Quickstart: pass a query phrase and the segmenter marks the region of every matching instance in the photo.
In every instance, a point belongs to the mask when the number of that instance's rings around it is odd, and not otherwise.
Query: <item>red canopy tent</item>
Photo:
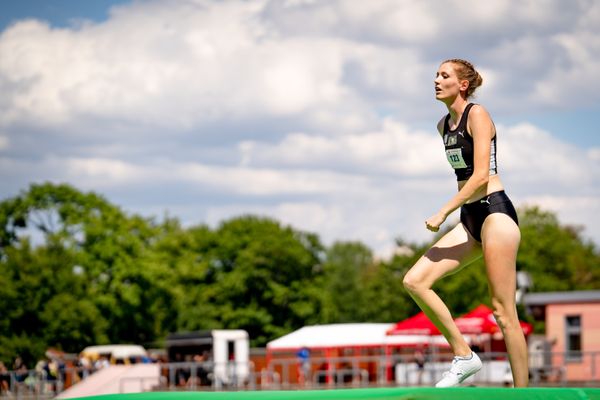
[[[480,305],[461,317],[455,319],[458,328],[465,336],[472,345],[480,347],[485,351],[505,351],[502,333],[494,317],[491,309],[484,305]],[[423,312],[421,312],[415,315],[397,323],[385,332],[388,335],[423,335],[436,336],[442,334],[438,330]],[[520,321],[521,328],[526,336],[532,332],[532,325],[524,322]]]
[[[466,334],[476,334],[474,335],[490,334],[495,339],[502,339],[502,334],[491,309],[483,304],[477,307],[468,313],[454,320],[461,333]],[[526,336],[532,332],[532,325],[525,322],[520,321],[521,328]]]
[[[435,326],[422,311],[415,315],[397,323],[386,332],[387,335],[440,335],[440,331]]]

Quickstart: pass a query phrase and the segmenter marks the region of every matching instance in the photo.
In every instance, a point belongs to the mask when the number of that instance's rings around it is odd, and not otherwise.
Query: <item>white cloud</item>
[[[210,190],[240,195],[255,196],[300,195],[315,195],[333,193],[343,190],[348,193],[357,192],[369,189],[369,180],[365,177],[326,170],[315,171],[299,169],[278,170],[277,168],[258,168],[234,167],[193,163],[161,162],[154,164],[135,164],[115,159],[90,158],[58,159],[54,157],[47,159],[46,164],[63,169],[71,180],[84,183],[88,186],[108,188],[112,186],[133,185],[144,183],[163,184],[177,182],[181,184],[196,184]]]
[[[239,147],[243,165],[298,166],[305,165],[315,168],[325,168],[333,170],[352,170],[362,174],[391,174],[400,177],[404,176],[415,177],[440,174],[446,164],[443,154],[443,144],[439,134],[416,131],[411,132],[407,126],[388,118],[383,120],[381,130],[359,134],[349,134],[337,137],[331,137],[327,135],[309,135],[301,133],[288,134],[280,143],[273,144],[248,141],[241,143]]]
[[[431,3],[406,1],[382,0],[375,2],[365,2],[353,0],[336,0],[325,2],[302,2],[270,1],[264,11],[265,16],[276,29],[286,35],[332,36],[350,38],[359,37],[363,40],[422,41],[431,40],[438,32],[439,28],[433,15]]]
[[[484,86],[477,92],[497,123],[500,173],[516,203],[537,202],[557,211],[566,220],[589,224],[593,236],[600,242],[598,202],[600,152],[597,147],[583,149],[529,122],[531,113],[570,111],[600,103],[600,85],[594,78],[600,66],[600,5],[592,2],[533,1],[521,2],[518,13],[504,1],[455,0],[441,4],[433,1],[287,0],[267,1],[152,0],[115,6],[106,21],[58,29],[36,20],[19,21],[0,34],[0,178],[4,193],[16,193],[35,180],[67,181],[83,189],[102,191],[132,210],[170,210],[189,222],[217,221],[240,213],[255,212],[272,216],[300,228],[319,232],[327,242],[338,239],[360,240],[387,254],[397,235],[413,241],[432,237],[422,222],[456,191],[453,173],[444,158],[441,140],[434,125],[446,110],[433,100],[433,78],[439,61],[457,56],[472,59],[484,77]]]
[[[596,171],[598,163],[591,154],[582,149],[559,140],[548,132],[527,123],[524,123],[510,127],[498,126],[500,167],[513,175],[515,180],[521,184],[542,186],[551,185],[566,191],[590,186],[597,182],[600,176]]]
[[[592,160],[596,162],[600,162],[600,147],[596,147],[588,150],[588,157]]]
[[[105,158],[60,158],[53,156],[34,166],[15,162],[0,162],[3,171],[20,171],[24,175],[56,180],[56,176],[86,190],[143,192],[163,187],[194,188],[199,192],[185,200],[193,203],[197,197],[212,196],[219,200],[200,207],[186,207],[179,201],[159,199],[153,211],[166,209],[179,212],[188,223],[202,216],[209,224],[238,214],[253,213],[268,215],[300,229],[318,232],[328,244],[334,240],[363,240],[380,254],[390,254],[396,237],[400,236],[408,240],[426,240],[432,236],[423,227],[424,219],[435,212],[455,191],[454,177],[443,156],[441,140],[437,135],[409,131],[401,124],[387,120],[380,131],[337,138],[292,133],[277,144],[247,142],[241,147],[240,165],[219,165],[170,160],[159,160],[137,163]],[[598,186],[598,173],[585,174],[597,165],[599,159],[592,157],[585,161],[587,153],[558,140],[531,125],[523,124],[510,127],[499,126],[499,152],[501,173],[517,205],[535,203],[559,212],[566,222],[589,223],[598,213],[589,213],[598,197],[598,193],[582,196],[577,189]],[[565,157],[579,159],[565,172],[559,171]],[[453,215],[447,223],[455,223],[458,215]],[[531,193],[547,193],[532,197]]]
[[[551,40],[560,48],[559,54],[546,75],[535,83],[535,89],[532,95],[532,99],[554,106],[560,106],[565,97],[573,98],[580,104],[585,101],[598,102],[599,98],[595,85],[590,85],[589,80],[600,67],[600,31],[580,31],[556,34]]]
[[[36,20],[22,21],[8,28],[0,38],[0,82],[9,88],[4,95],[0,123],[27,121],[63,126],[78,118],[110,120],[173,129],[192,129],[200,124],[229,118],[240,119],[294,115],[331,128],[347,114],[362,116],[350,125],[363,127],[374,106],[404,107],[411,116],[424,108],[436,65],[457,42],[466,45],[465,36],[491,40],[475,58],[476,64],[500,79],[494,89],[514,93],[515,86],[523,86],[533,94],[531,100],[556,105],[559,92],[584,93],[582,101],[599,100],[598,94],[577,76],[590,76],[598,69],[600,34],[589,26],[597,7],[584,2],[566,6],[554,1],[541,8],[534,2],[524,2],[516,14],[502,1],[492,1],[482,5],[477,1],[446,3],[441,14],[438,5],[430,2],[341,0],[332,2],[206,1],[183,1],[135,3],[114,8],[110,20],[100,24],[85,24],[72,28],[56,29]],[[445,27],[449,19],[470,21],[449,32]],[[314,24],[319,28],[314,35],[308,28]],[[431,59],[430,50],[435,48],[438,55]],[[472,53],[468,48],[453,53]],[[404,96],[414,96],[413,101],[407,102]],[[562,17],[571,23],[560,23]]]
[[[0,78],[13,85],[13,91],[7,94],[9,107],[0,114],[0,122],[8,123],[32,119],[41,124],[67,124],[77,118],[88,117],[125,121],[131,124],[149,124],[154,127],[188,129],[203,123],[226,118],[246,118],[250,116],[310,113],[324,108],[332,111],[342,102],[343,112],[365,113],[351,103],[355,95],[341,83],[344,52],[350,46],[331,39],[314,40],[272,37],[254,19],[260,8],[260,2],[204,2],[196,7],[182,3],[181,7],[164,6],[164,12],[148,15],[152,8],[160,8],[157,2],[148,10],[139,5],[121,8],[112,21],[99,25],[85,25],[78,30],[56,29],[34,20],[17,23],[7,30],[0,39]]]
[[[339,2],[339,12],[347,26],[357,26],[365,30],[370,30],[384,38],[415,42],[431,40],[440,32],[439,25],[435,21],[432,4],[426,2],[398,1],[390,0],[380,1],[373,4],[349,0]]]
[[[85,159],[77,158],[63,160],[66,174],[73,179],[80,181],[91,179],[95,180],[94,186],[115,185],[119,185],[125,183],[132,183],[140,179],[151,179],[152,175],[141,166],[136,166],[120,160],[116,160],[96,158]],[[63,161],[55,160],[51,161],[55,163]]]

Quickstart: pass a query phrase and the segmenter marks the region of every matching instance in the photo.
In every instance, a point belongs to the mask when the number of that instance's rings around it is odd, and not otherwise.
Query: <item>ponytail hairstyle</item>
[[[448,59],[441,64],[450,63],[454,64],[454,69],[456,73],[459,80],[467,80],[469,83],[466,93],[466,99],[470,98],[478,87],[482,85],[483,79],[472,64],[468,61],[461,59]]]

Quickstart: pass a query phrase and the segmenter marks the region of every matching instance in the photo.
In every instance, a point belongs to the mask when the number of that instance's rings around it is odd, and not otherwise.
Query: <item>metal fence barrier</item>
[[[282,358],[273,357],[267,367],[256,372],[254,363],[243,364],[232,362],[218,365],[212,362],[159,363],[160,377],[121,378],[119,389],[123,391],[127,382],[136,381],[142,389],[153,379],[156,383],[151,390],[175,391],[216,390],[242,389],[247,390],[266,390],[279,389],[386,386],[416,384],[429,385],[441,376],[451,359],[451,355],[433,354],[428,357],[423,369],[419,370],[410,355],[384,355],[328,358],[314,357],[302,363],[296,357]],[[532,386],[575,386],[580,385],[600,387],[600,352],[578,353],[576,358],[572,353],[530,353],[530,382]],[[37,399],[50,399],[68,387],[84,379],[94,371],[66,366],[57,376],[49,376],[43,371],[30,370],[25,373],[11,372],[0,374],[0,398]],[[479,353],[484,365],[507,359],[506,353]],[[503,384],[499,380],[494,381],[489,372],[481,371],[476,377],[478,384]]]

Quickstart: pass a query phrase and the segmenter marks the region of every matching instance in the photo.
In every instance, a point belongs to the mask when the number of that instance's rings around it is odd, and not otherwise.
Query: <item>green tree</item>
[[[366,322],[396,322],[409,316],[407,310],[412,308],[413,302],[404,289],[402,282],[402,274],[393,263],[379,262],[371,265],[365,272],[362,282],[362,294],[360,312],[360,320]]]
[[[156,224],[137,216],[129,216],[94,193],[83,194],[69,185],[33,184],[28,191],[0,203],[0,266],[3,278],[3,295],[0,304],[3,310],[10,310],[0,327],[0,337],[23,342],[20,337],[75,353],[87,344],[111,342],[134,342],[143,343],[154,340],[164,334],[173,313],[171,290],[159,277],[166,274],[161,265],[154,264],[149,245],[157,233]],[[41,345],[28,353],[39,358]]]
[[[318,291],[313,288],[315,280],[320,275],[319,268],[322,246],[316,236],[284,227],[272,219],[249,216],[243,216],[223,222],[213,233],[206,226],[193,227],[187,233],[179,231],[175,240],[185,243],[193,250],[180,252],[173,261],[182,275],[178,282],[179,288],[178,300],[181,305],[177,328],[188,330],[214,328],[230,328],[247,329],[254,345],[263,345],[268,341],[310,322],[319,322]],[[162,251],[168,250],[173,254],[178,245],[162,243]]]
[[[327,250],[323,267],[324,275],[322,284],[325,298],[325,322],[339,323],[348,322],[359,322],[362,318],[362,309],[364,302],[363,280],[367,270],[373,263],[372,251],[362,243],[356,242],[336,242]]]
[[[519,269],[529,272],[533,278],[533,291],[556,291],[597,289],[600,281],[600,254],[592,242],[586,241],[581,236],[582,228],[565,225],[561,225],[554,213],[540,210],[537,206],[521,209],[519,214],[522,238],[517,264]]]
[[[31,365],[50,346],[74,353],[91,344],[134,342],[146,345],[159,345],[168,332],[197,329],[238,328],[248,330],[254,346],[262,346],[268,341],[306,325],[340,322],[394,322],[415,314],[419,310],[402,286],[402,277],[432,243],[408,244],[399,240],[397,253],[390,260],[376,260],[368,246],[358,242],[338,242],[326,249],[315,234],[298,231],[268,218],[242,216],[225,221],[214,230],[203,224],[184,229],[176,218],[165,218],[163,222],[128,214],[95,193],[81,193],[70,185],[33,184],[18,196],[0,201],[0,360],[10,363],[18,353]],[[532,207],[519,210],[522,240],[516,267],[532,274],[535,291],[595,289],[600,278],[600,256],[593,243],[584,241],[578,228],[561,225],[554,214]],[[458,273],[440,280],[435,287],[454,314],[460,314],[481,303],[489,303],[487,284],[483,260],[479,260]]]
[[[174,296],[176,314],[172,315],[174,325],[171,330],[190,331],[200,329],[208,329],[223,328],[220,318],[218,308],[205,299],[210,292],[213,279],[208,275],[211,259],[210,252],[219,245],[215,234],[209,227],[202,225],[184,229],[177,219],[169,219],[163,223],[160,237],[153,246],[153,251],[155,262],[164,265],[170,273],[163,279],[171,286]]]

